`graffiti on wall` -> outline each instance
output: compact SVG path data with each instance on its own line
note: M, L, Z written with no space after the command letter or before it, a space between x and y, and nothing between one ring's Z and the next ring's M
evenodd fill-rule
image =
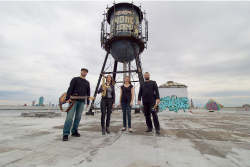
M169 108L169 111L173 111L177 112L179 110L183 109L185 113L185 109L189 109L188 98L184 97L180 98L174 95L172 95L171 98L168 96L160 99L161 103L160 102L159 107L160 111L162 111L166 109L167 108Z
M206 102L205 109L210 110L214 110L219 111L220 109L219 103L218 105L216 102L215 102L211 100L209 100L207 104Z

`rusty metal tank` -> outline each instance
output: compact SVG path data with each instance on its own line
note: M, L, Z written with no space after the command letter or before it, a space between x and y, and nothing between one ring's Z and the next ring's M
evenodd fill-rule
M135 50L137 54L143 52L147 38L142 36L142 28L141 23L143 19L143 14L140 8L130 3L118 3L109 8L107 12L106 17L104 20L108 22L110 28L109 33L105 32L105 24L106 23L102 22L101 42L104 49L107 50L110 48L110 52L114 59L119 62L129 62L135 59Z

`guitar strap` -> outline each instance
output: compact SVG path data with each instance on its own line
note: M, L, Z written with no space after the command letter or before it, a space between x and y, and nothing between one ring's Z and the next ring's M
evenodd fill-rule
M62 112L68 112L73 106L76 100L75 98L74 101L72 103L70 107L67 107L69 108L65 111L63 111L62 104L59 104L60 108Z

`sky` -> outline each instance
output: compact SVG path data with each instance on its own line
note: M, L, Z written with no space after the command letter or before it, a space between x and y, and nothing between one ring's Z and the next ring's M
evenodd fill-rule
M158 86L170 81L188 85L188 98L193 100L194 106L202 107L211 98L228 107L239 106L250 103L250 67L249 63L250 53L250 2L224 1L181 1L177 2L171 1L133 1L136 6L142 5L142 10L146 12L149 28L149 35L148 46L141 55L141 59L143 70L150 72L151 79L156 81ZM67 91L71 79L80 75L80 68L88 68L89 72L86 79L90 82L91 90L93 96L106 52L101 47L100 40L101 24L107 5L111 7L114 1L70 1L58 2L39 1L31 2L20 1L10 2L0 0L0 105L16 105L31 104L34 99L37 103L40 96L44 96L44 103L57 104L60 96ZM113 61L112 56L108 58L109 63ZM119 98L119 90L117 90L117 102ZM119 63L119 68L123 65Z

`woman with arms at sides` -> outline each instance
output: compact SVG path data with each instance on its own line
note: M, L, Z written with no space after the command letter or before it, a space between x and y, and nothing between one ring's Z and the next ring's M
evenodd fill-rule
M106 80L105 86L103 88L101 84L99 91L97 92L100 93L105 90L106 90L106 94L101 100L101 118L102 134L105 135L105 116L107 112L106 121L106 131L108 134L110 133L109 128L112 107L114 107L115 103L115 90L113 78L112 79L111 75L107 75Z
M134 89L131 83L129 76L126 76L124 80L124 84L125 85L121 86L120 95L120 106L122 107L123 115L123 129L122 127L121 131L125 131L126 130L127 122L126 115L128 118L128 124L129 132L132 132L131 125L131 108L133 104Z

